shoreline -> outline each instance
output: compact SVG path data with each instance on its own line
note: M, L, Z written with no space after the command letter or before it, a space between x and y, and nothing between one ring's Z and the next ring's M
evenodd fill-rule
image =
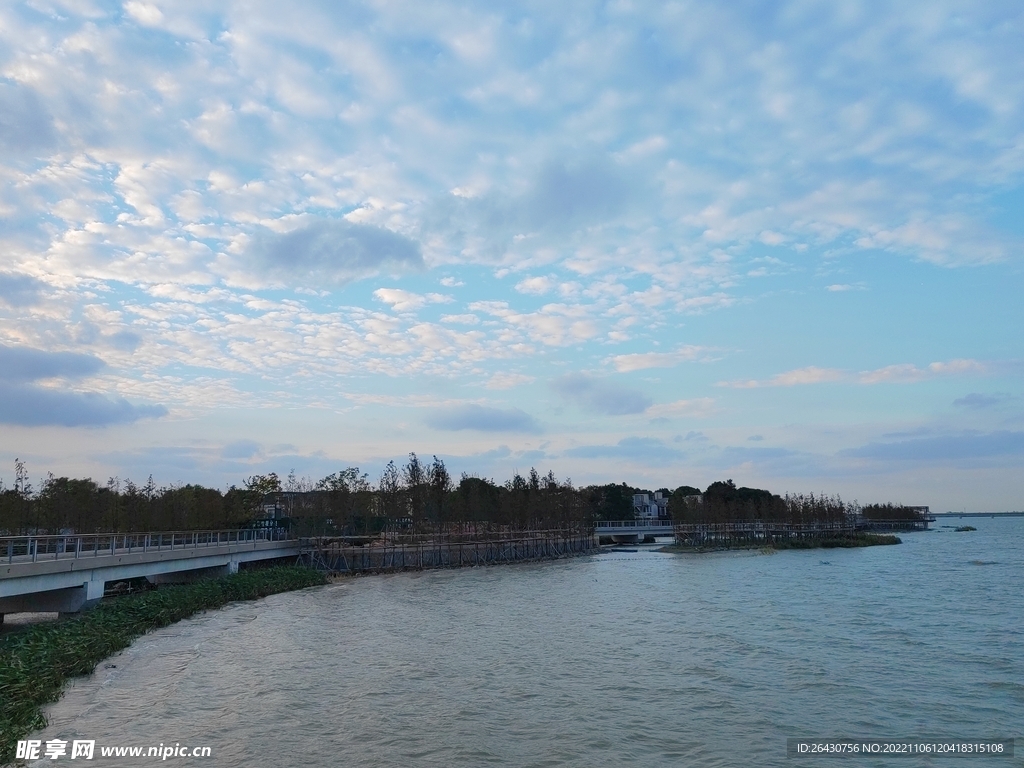
M0 765L14 764L17 741L47 725L42 706L60 700L66 682L73 678L92 674L99 663L127 647L138 638L152 630L162 628L207 610L215 609L234 602L256 600L274 594L328 584L326 575L313 569L297 566L276 566L269 568L246 570L221 578L177 585L167 585L153 590L117 597L71 617L34 624L0 637L0 690L4 694L0 702Z
M873 546L884 546L901 544L902 540L895 535L862 533L854 535L824 538L783 540L771 542L753 542L719 546L687 546L676 543L662 547L656 551L672 554L717 552L735 550L764 550L773 551L845 548L857 548Z

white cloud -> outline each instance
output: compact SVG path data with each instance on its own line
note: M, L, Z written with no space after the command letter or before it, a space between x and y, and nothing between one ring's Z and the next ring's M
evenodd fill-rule
M865 371L858 374L857 379L862 384L895 383L911 383L938 376L955 375L983 375L989 372L989 367L979 361L968 359L957 359L946 362L934 362L921 369L912 364L904 364L892 365L870 371Z
M647 409L646 413L655 418L687 417L706 418L714 414L715 402L713 398L700 398L679 400L667 403L653 405Z
M778 374L767 380L752 380L728 382L719 382L718 386L736 388L784 387L842 381L847 375L843 370L810 366Z
M514 388L535 381L535 377L516 373L499 372L490 377L486 385L488 389L497 390L505 390Z
M598 335L599 331L598 323L590 315L591 309L586 306L559 304L548 304L536 312L518 312L509 307L508 302L485 301L470 303L469 310L485 313L506 323L508 331L503 338L509 342L535 341L545 345L558 347L586 341Z
M515 290L523 294L536 295L542 295L551 291L555 285L555 281L551 277L545 276L533 277L522 280L515 285Z
M164 15L157 6L149 3L140 2L132 0L124 4L124 10L127 13L142 25L154 27L159 26L164 19Z
M686 345L672 352L664 353L657 352L637 353L613 356L610 360L618 372L628 372L652 368L667 367L673 367L681 362L694 360L708 351L705 347Z
M984 375L991 372L991 366L972 359L957 359L946 362L934 362L922 368L912 364L897 364L855 374L841 369L811 366L777 374L766 380L742 380L717 383L721 387L740 388L785 387L838 382L857 383L867 385L886 383L911 383L940 376L961 375Z
M439 319L443 323L451 324L474 325L479 324L480 320L475 314L455 314L453 315L444 315Z
M391 305L392 309L399 312L413 312L424 307L429 303L450 303L452 298L444 295L433 293L422 295L401 289L389 288L382 288L374 291L374 295L378 300Z

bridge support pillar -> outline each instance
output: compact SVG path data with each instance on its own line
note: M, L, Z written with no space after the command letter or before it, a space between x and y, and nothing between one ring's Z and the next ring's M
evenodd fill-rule
M90 580L84 585L85 593L85 599L82 607L90 607L96 604L103 596L105 589L105 581L97 580Z
M77 587L71 587L0 598L0 616L6 613L76 613L95 604L102 598L105 585L103 581L90 580Z

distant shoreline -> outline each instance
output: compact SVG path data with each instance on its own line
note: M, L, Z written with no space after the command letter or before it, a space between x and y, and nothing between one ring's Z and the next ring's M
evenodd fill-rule
M855 535L807 539L780 540L769 542L754 542L717 546L704 546L698 547L673 544L664 546L656 551L670 553L695 553L737 550L769 550L776 551L796 549L808 549L855 548L901 544L902 540L897 535L860 533Z

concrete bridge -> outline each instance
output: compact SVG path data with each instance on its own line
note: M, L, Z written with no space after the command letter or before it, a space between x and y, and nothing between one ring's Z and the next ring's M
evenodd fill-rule
M0 537L0 623L6 613L35 612L74 612L102 598L107 582L144 577L155 583L186 581L207 576L237 572L239 563L298 556L301 550L300 542L279 529L242 529L235 530L87 535Z
M666 537L674 535L672 521L652 518L641 518L636 520L618 521L599 521L595 524L594 535L600 544L600 539L610 539L612 543L621 544L628 543L653 542L656 537Z

